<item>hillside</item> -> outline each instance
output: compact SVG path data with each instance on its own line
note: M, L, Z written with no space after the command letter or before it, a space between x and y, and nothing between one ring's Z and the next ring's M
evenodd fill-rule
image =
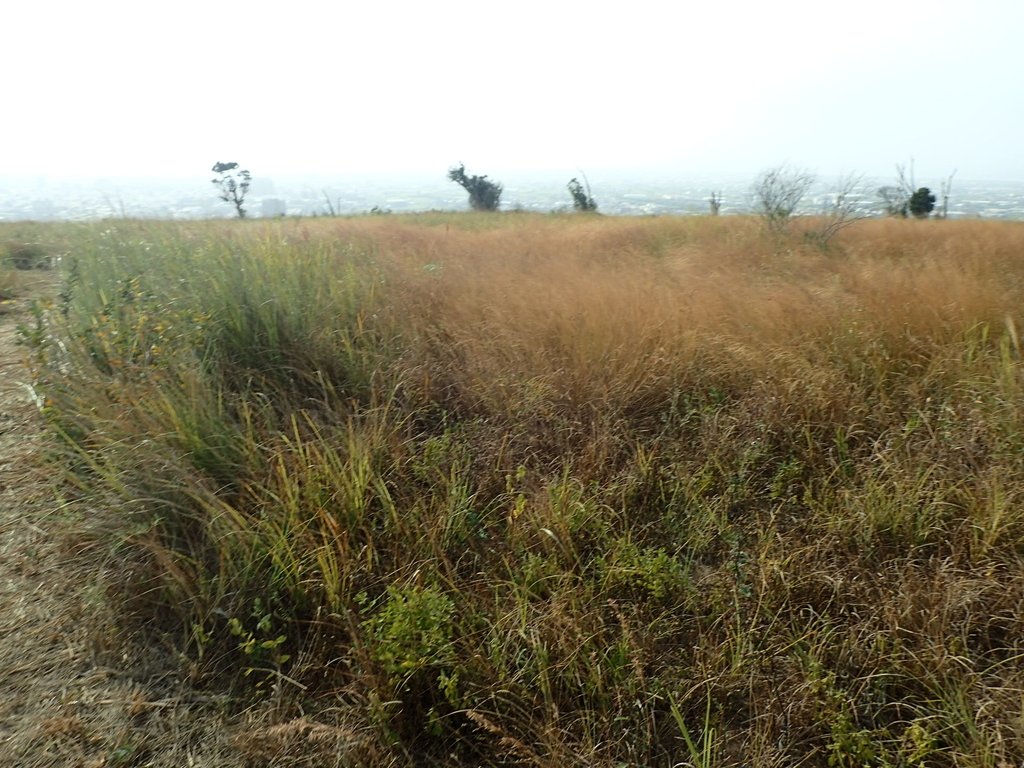
M1024 389L1019 332L1024 322L1024 223L863 220L822 247L808 218L779 234L746 217L629 219L590 216L425 214L345 219L178 223L133 221L0 227L0 241L30 241L61 257L62 282L51 301L25 317L24 346L47 440L50 483L82 583L91 582L109 647L163 647L177 683L217 700L231 737L194 742L255 765L820 766L1010 766L1024 761L1024 510ZM167 743L150 737L128 764L158 764Z

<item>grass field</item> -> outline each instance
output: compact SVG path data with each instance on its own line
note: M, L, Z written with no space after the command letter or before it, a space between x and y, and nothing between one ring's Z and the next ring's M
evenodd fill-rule
M196 681L231 692L238 703L275 696L282 723L301 714L351 734L347 753L332 746L334 765L741 766L1015 766L1024 761L1024 266L1024 223L864 220L822 249L796 232L773 236L745 217L634 219L516 214L425 214L347 219L175 223L126 221L0 227L0 241L29 240L62 255L65 288L22 329L73 516L67 524L100 555L123 562L124 580L108 598L125 605L125 621L146 621L187 658Z

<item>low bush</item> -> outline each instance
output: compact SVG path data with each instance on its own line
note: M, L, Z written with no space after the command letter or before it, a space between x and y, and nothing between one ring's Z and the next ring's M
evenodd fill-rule
M4 263L11 268L19 270L48 269L52 267L52 257L42 245L36 243L16 242L8 242L4 248Z

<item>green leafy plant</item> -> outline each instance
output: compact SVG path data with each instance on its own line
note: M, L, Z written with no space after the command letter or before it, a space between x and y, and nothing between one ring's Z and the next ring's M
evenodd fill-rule
M403 587L391 585L387 589L383 603L380 608L361 624L371 642L371 654L394 684L401 686L418 673L425 670L443 671L454 662L453 627L454 604L445 594L432 587L407 586Z
M237 641L237 648L246 658L245 676L251 675L256 672L274 672L280 670L281 666L290 660L290 654L284 652L283 647L287 641L287 636L279 631L277 619L260 598L256 598L253 602L249 615L241 618L232 616L228 621L228 630Z
M900 751L900 755L905 764L911 768L924 768L937 750L936 740L928 728L927 720L919 719L912 722L907 728L903 735L903 739Z
M680 594L690 585L684 565L679 559L671 556L662 548L639 547L634 542L626 540L615 544L611 553L598 559L598 564L604 575L604 581L611 587L621 585L642 590L653 599L661 599L671 594Z

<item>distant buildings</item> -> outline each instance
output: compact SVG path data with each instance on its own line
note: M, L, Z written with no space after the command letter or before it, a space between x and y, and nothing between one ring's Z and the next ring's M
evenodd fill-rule
M269 178L256 176L251 181L249 191L254 197L272 196L276 194L276 185L273 179Z
M207 179L56 179L0 175L0 221L98 220L116 218L215 219L234 218L235 210L218 199ZM376 209L400 213L434 210L466 210L465 196L440 173L434 177L283 179L258 187L254 178L247 206L253 218L263 217L364 214ZM722 214L744 213L749 193L749 182L652 178L613 178L595 187L603 212L609 215L706 215L710 190L723 195ZM950 201L950 218L976 217L1024 220L1024 181L994 182L959 180ZM562 177L550 175L536 178L504 178L509 206L539 212L570 209L571 202ZM811 194L800 213L819 213L826 198ZM880 211L879 203L869 194L862 201L864 207ZM885 180L865 181L867 189Z
M287 216L287 208L285 200L278 198L265 198L261 199L260 212L260 216L264 218Z
M37 199L32 202L29 208L30 219L41 221L48 221L57 218L58 209L54 202L48 199Z

